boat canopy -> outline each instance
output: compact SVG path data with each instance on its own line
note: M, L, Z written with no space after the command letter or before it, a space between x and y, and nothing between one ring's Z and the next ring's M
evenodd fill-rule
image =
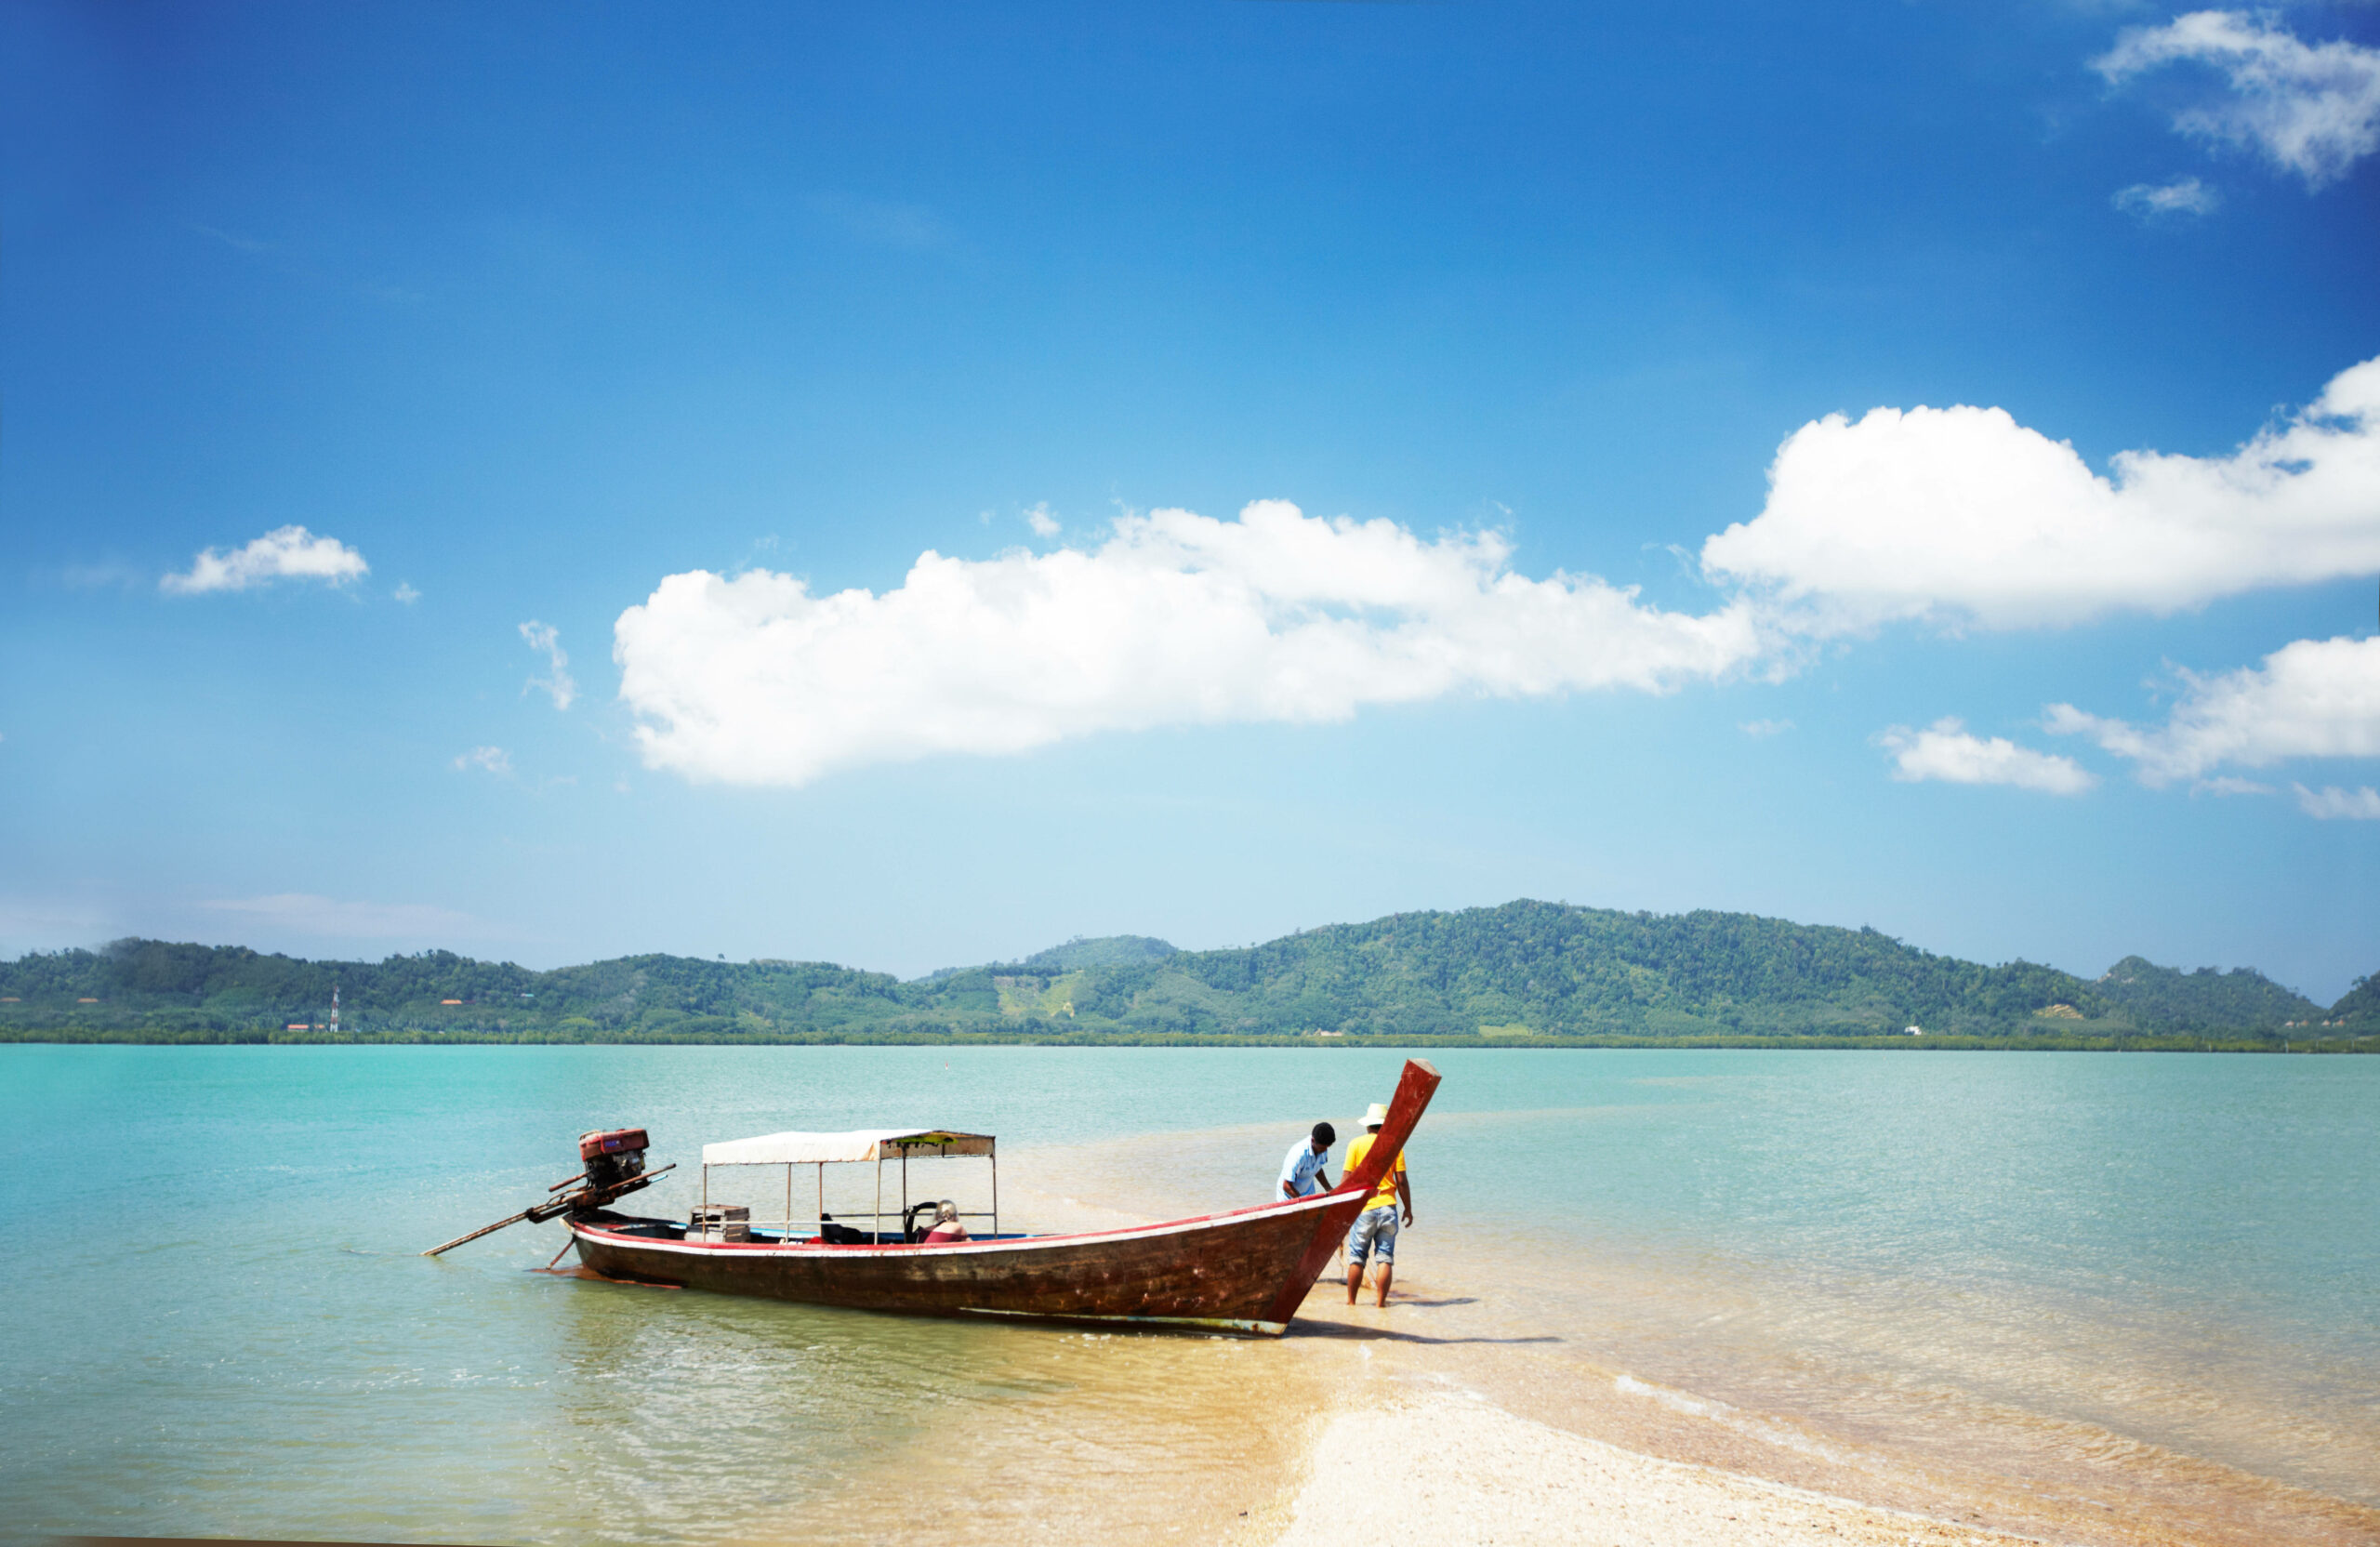
M897 1159L923 1150L935 1156L986 1157L994 1154L995 1137L937 1129L857 1130L844 1132L783 1132L704 1145L702 1157L704 1166L815 1164Z

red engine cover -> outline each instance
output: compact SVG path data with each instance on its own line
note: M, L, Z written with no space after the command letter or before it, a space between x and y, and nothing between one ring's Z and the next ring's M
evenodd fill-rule
M624 1129L615 1130L587 1132L580 1137L579 1145L582 1161L591 1161L602 1155L634 1151L641 1152L650 1147L646 1130L640 1129Z

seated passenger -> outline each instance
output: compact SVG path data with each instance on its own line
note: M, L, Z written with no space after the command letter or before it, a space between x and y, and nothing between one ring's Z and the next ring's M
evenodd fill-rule
M830 1214L822 1214L819 1240L824 1244L853 1245L875 1244L871 1234L834 1222Z
M937 1208L934 1225L921 1237L920 1244L937 1244L969 1239L969 1234L959 1223L958 1210L953 1201L944 1200Z

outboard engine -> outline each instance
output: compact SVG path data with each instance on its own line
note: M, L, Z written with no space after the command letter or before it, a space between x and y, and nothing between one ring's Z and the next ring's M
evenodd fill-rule
M518 1222L540 1223L566 1214L575 1216L604 1208L625 1195L645 1188L664 1173L675 1170L675 1162L648 1173L644 1157L649 1144L647 1131L640 1128L586 1132L578 1139L583 1172L549 1186L547 1198L515 1214L424 1252L430 1257Z
M588 1191L603 1192L643 1173L649 1140L645 1130L639 1128L588 1132L580 1135L579 1147Z

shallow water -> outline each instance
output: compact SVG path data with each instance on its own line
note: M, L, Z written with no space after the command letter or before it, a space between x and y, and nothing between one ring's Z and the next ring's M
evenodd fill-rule
M572 1170L576 1131L636 1122L691 1169L702 1142L777 1130L929 1122L1000 1134L1003 1223L1048 1227L1257 1202L1297 1131L1387 1095L1399 1058L1372 1051L1091 1049L69 1049L0 1048L7 1197L36 1245L9 1254L11 1335L0 1348L0 1516L13 1532L165 1533L472 1541L771 1540L1015 1533L1209 1538L1279 1494L1313 1413L1360 1349L1332 1324L1274 1344L907 1320L541 1276L560 1228L521 1226L429 1262L418 1250L522 1206ZM1589 1388L1901 1479L1997 1477L2014 1491L2117 1485L2133 1506L2166 1494L2198 1524L2303 1498L2380 1505L2380 1158L2372 1146L2380 1061L2170 1055L1548 1051L1434 1054L1448 1080L1409 1152L1419 1221L1403 1248L1409 1329L1485 1340L1441 1368L1554 1406ZM718 1195L781 1212L782 1185L719 1176ZM700 1185L680 1174L637 1200L678 1213Z

